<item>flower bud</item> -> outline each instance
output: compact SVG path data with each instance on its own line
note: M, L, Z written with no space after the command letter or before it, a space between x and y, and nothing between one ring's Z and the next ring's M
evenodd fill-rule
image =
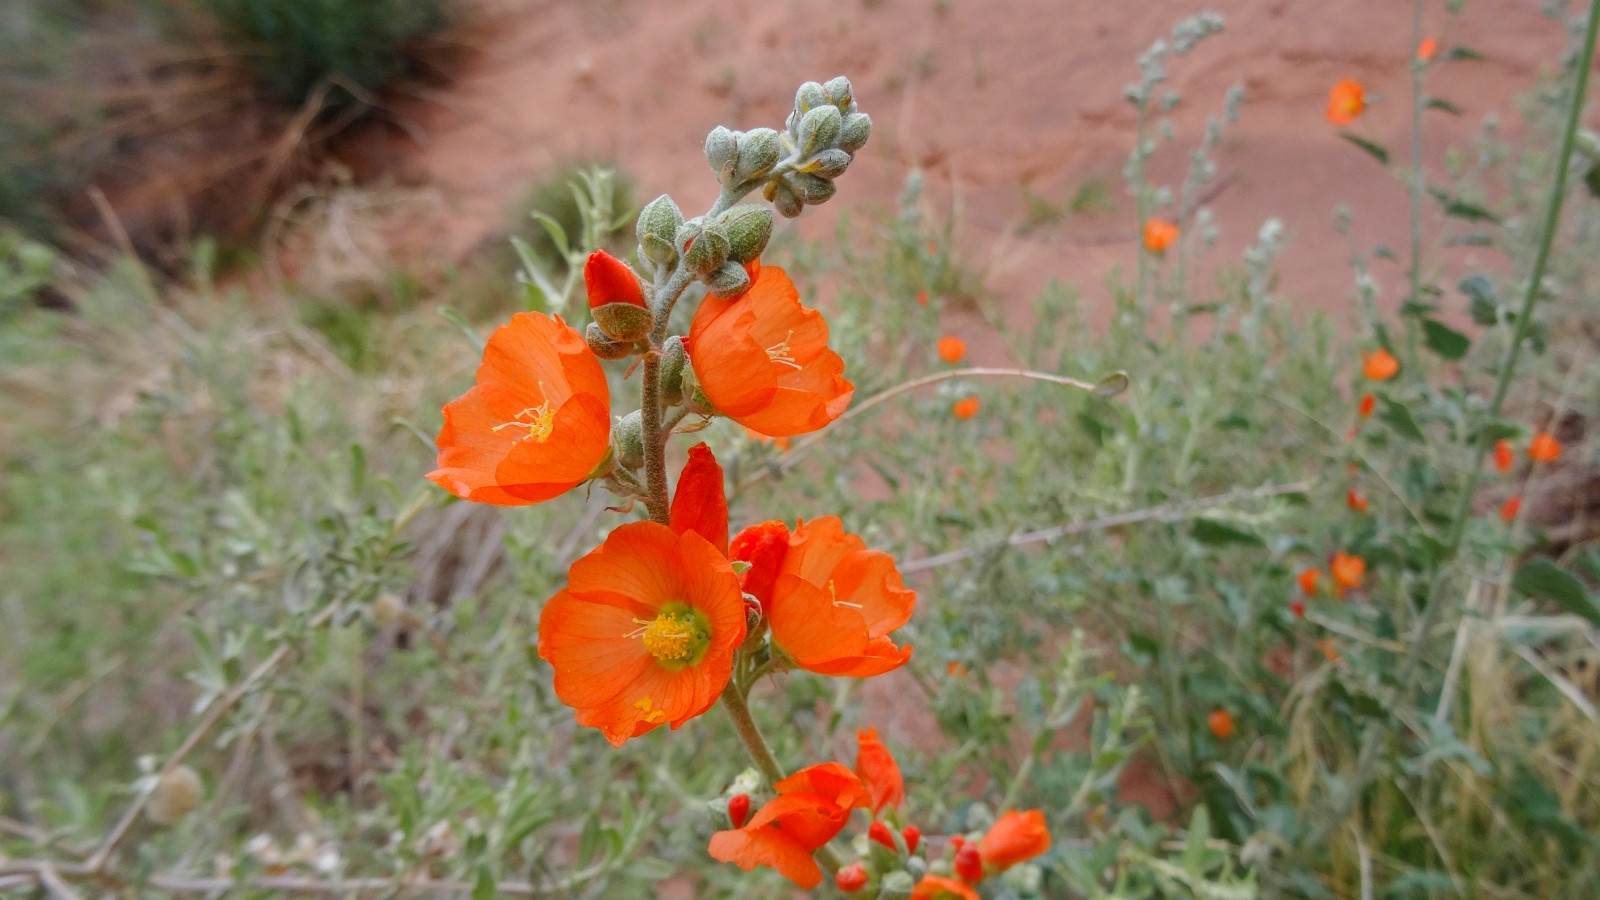
M824 90L830 102L840 109L841 113L847 112L846 108L853 103L853 90L849 79L844 76L838 76L823 84Z
M815 108L826 105L831 105L829 95L822 85L815 82L806 82L798 88L795 103L795 108L802 117Z
M908 872L902 870L889 873L882 880L877 900L909 900L913 893L915 886L915 878Z
M708 223L701 217L686 222L678 231L676 239L686 265L698 275L708 275L721 267L728 257L730 243L726 232L716 223Z
M835 876L836 884L841 891L847 893L853 893L861 890L868 885L869 876L864 864L858 860L840 869Z
M712 404L701 388L697 374L693 367L693 361L692 356L682 370L681 381L685 407L693 414L709 417L720 415L720 411Z
M622 359L632 355L636 351L633 342L623 341L614 341L604 333L598 323L590 322L585 330L585 341L592 352L600 359L611 360Z
M742 828L749 816L751 804L751 797L745 793L740 793L730 798L727 811L730 822L734 829Z
M826 149L804 164L798 167L797 171L810 174L814 174L827 179L833 179L844 173L852 160L851 154L839 149Z
M976 845L971 843L963 843L955 852L953 863L954 870L957 875L970 883L976 883L982 880L984 872L982 858Z
M676 260L678 254L673 242L677 228L684 222L681 212L670 196L663 194L645 206L640 213L635 227L642 257L656 264L665 266Z
M162 824L174 823L195 809L203 798L204 791L201 779L193 769L185 765L180 765L160 777L145 806L146 812L153 821Z
M853 155L863 147L869 138L871 130L871 119L866 113L853 113L843 118L837 142L837 148Z
M739 133L719 125L708 134L704 144L704 153L710 167L720 180L726 184L733 175L735 162L738 156Z
M774 181L767 184L764 194L768 200L772 202L776 211L787 218L797 217L803 209L803 204L798 196L788 185L786 181Z
M894 834L887 824L881 820L871 822L868 832L868 839L897 852L898 848Z
M753 203L734 207L721 215L717 221L728 237L730 245L729 259L737 263L743 264L759 257L764 250L771 236L774 218L773 210Z
M837 107L830 105L822 105L811 110L802 117L797 130L796 139L803 157L809 157L834 146L840 134L842 123L842 116Z
M825 202L833 196L837 188L831 180L813 175L800 173L786 176L785 182L805 205L817 205Z
M730 259L707 280L708 289L713 295L723 299L731 299L744 293L749 288L751 279L745 266Z
M913 825L908 825L900 832L903 838L908 852L914 854L917 850L922 836L920 829Z
M738 149L734 175L734 183L741 183L766 173L778 162L782 151L782 144L776 131L769 128L757 128L742 135L738 142Z
M674 334L663 343L659 395L663 404L667 406L675 406L681 403L684 397L683 382L683 373L686 367L687 356L682 337Z
M613 428L612 437L618 462L627 469L636 469L644 463L644 448L642 434L642 413L637 409L620 418Z
M590 307L595 308L606 305L620 304L646 308L643 286L637 274L623 261L603 250L596 250L587 259L584 271L585 286Z

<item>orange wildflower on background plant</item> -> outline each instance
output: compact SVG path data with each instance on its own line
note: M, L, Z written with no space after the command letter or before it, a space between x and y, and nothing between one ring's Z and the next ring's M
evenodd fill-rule
M1375 407L1375 396L1369 393L1362 396L1359 402L1358 409L1358 414L1362 419L1369 418L1372 414Z
M779 522L768 522L745 529L732 541L731 558L752 563L742 576L744 590L760 601L770 626L772 642L806 670L831 676L866 677L896 669L910 659L911 647L898 648L887 635L908 622L915 605L916 594L905 587L891 555L868 548L859 536L845 532L838 517L829 516L799 523L791 533Z
M1385 349L1381 347L1371 353L1363 355L1363 376L1369 380L1380 381L1388 380L1396 375L1400 369L1399 361Z
M1355 489L1349 489L1347 492L1347 506L1352 510L1359 513L1367 513L1369 506L1369 502L1363 493Z
M737 576L720 549L692 530L679 533L652 521L624 524L610 533L603 544L570 566L567 586L547 602L539 621L538 655L553 665L556 696L575 709L578 724L599 728L614 747L668 722L674 729L712 707L730 679L734 654L746 636L746 612Z
M1518 495L1511 497L1504 502L1499 511L1499 514L1502 521L1509 524L1515 520L1520 510L1521 497Z
M925 875L913 889L910 900L983 900L977 891L966 883L957 879L933 875Z
M594 476L610 453L610 402L606 375L582 336L558 317L526 312L516 314L489 337L473 388L443 408L444 422L438 438L438 467L426 477L464 500L500 505L524 505L550 500Z
M1330 90L1326 112L1326 116L1329 122L1340 127L1347 126L1360 116L1366 107L1364 90L1360 82L1350 79L1338 81Z
M862 890L868 884L870 877L863 862L858 860L841 868L835 875L835 883L842 892L851 893Z
M929 297L927 291L921 289L916 296L916 301L919 306L927 306L929 302Z
M1142 239L1145 249L1152 253L1162 253L1179 237L1179 229L1176 224L1157 218L1152 218L1146 222L1143 228Z
M1336 593L1342 594L1346 590L1359 589L1362 585L1366 569L1366 561L1362 557L1340 550L1334 556L1329 567L1335 585Z
M1438 47L1437 41L1431 37L1423 39L1418 46L1417 53L1417 59L1422 62L1429 62L1435 57Z
M937 345L938 356L945 362L953 365L959 363L966 354L966 343L959 337L946 335L939 338Z
M1230 712L1224 708L1217 708L1209 714L1207 720L1208 728L1217 739L1226 740L1230 738L1234 730L1234 721Z
M897 808L904 802L905 796L903 778L898 765L886 747L879 739L875 728L858 729L858 753L855 768L856 774L868 788L871 795L871 811L875 817L887 806Z
M671 501L669 519L671 529L677 533L692 532L697 533L725 555L729 544L728 512L724 487L724 474L708 445L703 442L688 450L688 458Z
M976 845L987 874L997 874L1019 863L1043 854L1050 849L1051 839L1042 811L1036 809L1023 812L1008 810L1000 816Z
M1311 568L1301 571L1297 576L1297 581L1302 592L1309 596L1315 596L1317 592L1319 581L1321 577L1321 570L1317 568Z
M848 408L854 386L843 377L844 361L828 347L828 325L820 312L802 307L796 287L781 268L764 265L748 290L732 300L707 295L696 312L685 344L698 385L717 412L764 436L784 437L813 432L828 425Z
M1531 441L1528 451L1529 457L1534 461L1540 463L1549 463L1558 459L1562 451L1562 447L1558 440L1548 432L1539 432Z
M1494 464L1497 470L1504 472L1509 471L1514 465L1514 452L1509 440L1501 439L1494 444Z
M811 854L834 838L844 827L853 809L867 806L871 795L855 774L837 762L828 762L804 768L773 786L779 796L763 806L741 829L719 831L712 836L707 850L714 860L733 864L748 872L758 866L770 866L803 889L815 888L822 880L822 873Z
M954 417L961 420L971 419L978 413L980 404L977 396L970 396L957 401L952 405L951 412Z

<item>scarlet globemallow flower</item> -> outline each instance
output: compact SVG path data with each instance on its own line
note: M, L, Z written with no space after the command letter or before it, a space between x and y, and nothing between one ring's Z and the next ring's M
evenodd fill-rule
M1152 253L1162 253L1179 237L1179 229L1176 224L1157 218L1153 218L1145 222L1142 233L1142 239L1145 249Z
M1393 377L1400 371L1400 362L1385 349L1381 347L1371 353L1363 355L1363 374L1366 379L1377 381L1384 381Z
M1362 557L1342 551L1337 551L1330 563L1330 570L1337 592L1342 594L1346 590L1357 589L1361 587L1366 569L1366 561Z
M1352 510L1359 513L1367 513L1369 506L1369 502L1363 493L1355 489L1349 489L1347 492L1347 506Z
M546 501L593 477L609 453L609 390L601 365L580 334L557 317L519 312L490 336L473 388L443 408L444 423L438 438L438 467L426 477L462 499L498 505L523 505Z
M842 892L851 893L862 890L869 883L869 875L862 861L857 860L841 868L835 875L836 884Z
M760 601L771 630L772 641L802 668L825 675L867 678L900 667L911 657L911 647L898 648L887 635L908 621L915 605L915 593L906 588L891 556L868 548L859 536L845 532L838 517L829 516L799 523L791 533L778 521L745 528L731 543L731 558L752 563L742 576L744 589Z
M1425 63L1431 61L1437 53L1438 45L1436 40L1431 37L1423 39L1420 43L1417 50L1417 59Z
M1301 571L1296 577L1301 590L1308 596L1315 596L1321 575L1320 568L1311 568Z
M1358 413L1361 418L1367 418L1371 416L1374 410L1375 404L1375 397L1371 394L1364 394L1360 399L1358 407Z
M976 845L963 840L960 844L956 844L952 862L955 873L967 882L978 883L984 876L984 861Z
M1224 708L1219 708L1212 711L1208 716L1207 720L1208 728L1217 739L1226 740L1231 736L1234 730L1234 721L1230 712Z
M624 524L610 533L602 545L570 566L567 586L547 602L539 621L538 654L553 666L556 696L575 709L578 724L600 728L613 747L668 722L674 729L712 707L730 679L734 654L746 636L746 611L737 576L722 551L693 530L678 533L653 521Z
M648 333L653 323L653 318L646 303L642 284L638 276L626 263L603 250L597 250L589 256L584 271L586 290L592 317L605 335L616 341L637 341Z
M841 764L830 762L804 768L773 786L779 795L761 808L742 828L714 833L707 849L714 859L735 864L747 872L762 864L773 868L802 888L812 889L822 882L822 873L811 854L836 836L844 826L854 808L867 806L870 794L853 773Z
M937 353L943 361L952 365L960 362L966 353L966 343L959 337L947 335L939 338L937 345Z
M970 396L955 402L952 406L952 414L955 418L963 420L972 418L977 414L980 405L979 400L976 396Z
M926 874L913 889L911 900L982 900L978 892L966 883L956 879Z
M1562 446L1558 440L1548 432L1539 432L1531 441L1528 451L1529 457L1534 461L1540 463L1547 463L1555 461L1561 455Z
M717 412L760 434L777 438L813 432L828 425L848 408L854 386L842 376L844 362L827 346L828 326L820 312L802 307L796 288L781 267L763 266L748 291L732 299L707 296L696 311L685 344L698 385Z
M875 817L887 806L898 808L904 801L905 795L903 779L900 769L885 745L879 740L876 729L871 727L858 730L858 753L855 768L856 774L868 788L872 796L871 810Z
M1051 839L1042 811L1036 809L1023 812L1010 810L1000 816L976 845L986 871L991 874L1002 872L1014 865L1048 852L1051 844Z
M1497 470L1502 472L1509 471L1514 463L1514 452L1509 440L1501 439L1494 444L1494 464Z
M1513 496L1504 502L1500 509L1499 514L1502 520L1509 524L1515 520L1520 509L1521 500L1520 496Z
M1336 83L1330 90L1326 112L1326 116L1329 122L1340 127L1346 126L1353 122L1366 108L1365 94L1361 83L1351 79L1345 79Z

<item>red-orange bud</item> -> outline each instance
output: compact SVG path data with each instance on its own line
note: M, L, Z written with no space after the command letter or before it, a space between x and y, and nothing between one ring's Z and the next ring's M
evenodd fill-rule
M1502 520L1508 524L1514 521L1518 514L1520 507L1521 500L1520 496L1513 496L1504 502L1500 509L1499 514Z
M868 835L869 839L886 847L893 851L898 852L898 847L895 841L894 834L888 825L881 820L876 820L869 825Z
M902 830L901 834L906 844L908 852L914 854L920 844L921 834L920 829L913 825L908 825Z
M728 817L734 829L742 828L748 818L751 805L751 800L748 794L741 793L734 796L728 801Z
M956 874L970 883L976 883L982 880L984 873L983 861L977 847L969 843L964 843L958 847L954 856L953 863Z
M1232 734L1234 730L1234 720L1229 711L1223 708L1219 708L1212 711L1208 717L1208 727L1216 738L1220 740L1227 740Z
M1359 513L1366 513L1369 507L1369 503L1366 497L1360 491L1353 489L1347 490L1347 506L1352 510Z
M1531 459L1539 463L1547 463L1555 461L1561 455L1562 447L1558 440L1548 432L1539 432L1531 441L1528 452Z
M1514 452L1509 440L1501 439L1496 441L1494 448L1494 464L1497 470L1504 472L1509 471L1514 465Z
M626 263L603 250L597 250L589 256L584 269L584 276L589 305L593 308L613 303L624 303L640 307L646 306L642 285L638 277Z
M1375 407L1375 396L1371 394L1365 394L1360 398L1358 409L1359 416L1362 418L1367 418L1371 416Z
M869 880L869 875L863 863L858 860L840 869L836 874L836 884L841 891L851 893L862 890L867 884Z
M1304 618L1306 611L1306 605L1304 600L1298 598L1291 601L1289 606L1292 614L1297 618Z

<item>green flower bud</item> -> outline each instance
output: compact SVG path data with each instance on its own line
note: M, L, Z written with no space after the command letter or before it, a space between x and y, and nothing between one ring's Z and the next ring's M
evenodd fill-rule
M871 130L871 119L866 113L853 113L843 118L837 142L837 148L853 155L863 147L869 138Z
M796 93L795 108L802 117L813 109L825 105L831 105L829 95L822 85L815 82L806 82L800 86Z
M797 195L788 185L787 180L769 182L764 192L767 199L772 202L777 212L787 218L797 217L803 209L803 204Z
M676 406L684 401L683 375L686 369L687 353L681 336L673 335L664 342L662 349L663 358L660 373L660 385L659 394L662 403L668 406Z
M813 109L804 114L799 124L797 140L802 156L809 157L833 146L839 136L842 123L842 116L838 109L831 105L824 105Z
M770 238L774 219L772 209L754 204L747 204L733 207L719 217L718 224L726 233L730 243L729 260L741 264L758 258L764 250Z
M843 113L850 112L845 108L853 104L853 92L851 84L848 78L844 76L838 76L825 83L824 88L830 102L834 105Z
M750 282L749 275L742 264L730 259L707 280L708 290L714 295L721 298L728 299L738 296L748 289Z
M653 317L647 308L627 303L609 303L591 308L592 325L597 325L602 333L613 341L630 344L643 338L649 333L653 323Z
M813 205L824 203L834 195L836 187L832 180L804 173L787 176L785 182L804 204Z
M770 171L777 163L782 152L782 145L777 132L769 128L758 128L742 135L738 141L738 149L733 178L735 184L742 183Z
M676 237L677 244L689 269L699 275L707 275L719 269L727 259L731 248L727 233L716 223L706 223L703 218L697 217L679 228Z
M611 360L621 359L630 356L636 351L633 342L613 340L606 335L597 322L590 322L585 331L585 340L591 351L600 359Z
M627 469L638 469L644 463L644 448L642 434L642 413L637 409L620 418L612 430L612 439L617 461Z
M684 221L681 212L670 196L663 194L645 206L640 212L636 226L636 232L643 257L658 265L666 265L676 260L677 254L673 241L677 229Z
M691 357L681 371L681 382L685 406L691 413L707 417L720 415L720 411L712 404L702 390L693 366L693 361Z
M909 872L898 870L885 875L880 885L878 900L909 900L915 887L915 879Z
M818 154L806 163L798 167L797 171L804 173L815 174L826 179L833 179L844 173L852 159L851 154L839 149L827 149Z
M725 183L732 175L735 161L738 155L739 133L719 125L708 134L704 144L704 153L711 169Z

